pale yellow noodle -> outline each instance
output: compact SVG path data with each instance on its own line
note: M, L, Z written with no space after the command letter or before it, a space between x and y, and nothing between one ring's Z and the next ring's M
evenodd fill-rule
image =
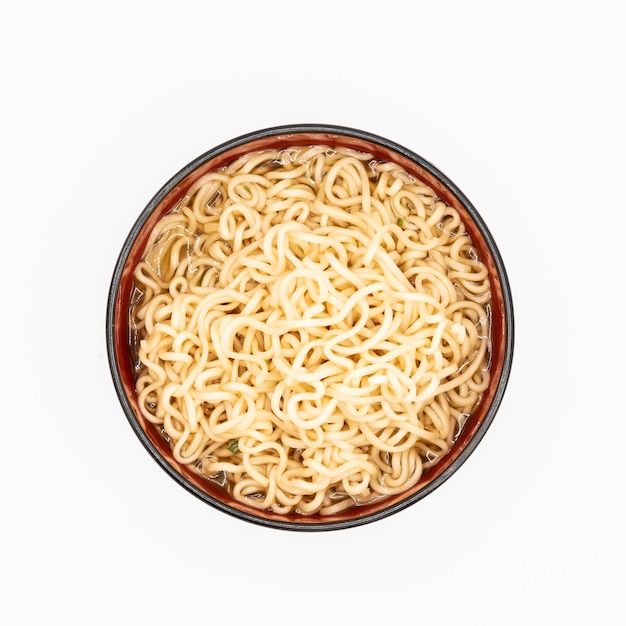
M300 146L245 155L219 171L206 174L192 186L173 212L158 222L135 272L134 331L138 338L137 396L144 417L161 429L177 460L228 489L236 499L275 512L329 515L406 489L420 480L424 470L445 455L487 387L490 338L488 274L462 224L459 213L437 198L432 190L392 163L376 161L371 155L329 146Z

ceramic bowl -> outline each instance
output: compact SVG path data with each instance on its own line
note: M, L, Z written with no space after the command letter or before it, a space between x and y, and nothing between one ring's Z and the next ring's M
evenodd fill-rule
M475 451L496 416L508 382L513 359L514 327L512 296L504 264L495 241L478 211L464 194L450 179L427 160L399 144L369 132L341 126L322 124L296 124L267 128L237 137L211 149L189 163L164 184L140 213L123 244L111 281L106 316L106 338L112 380L123 411L135 434L160 467L185 489L208 505L238 519L268 527L296 531L321 531L345 529L373 522L404 510L426 497L451 477ZM492 294L492 334L490 383L480 402L446 456L425 472L419 482L402 493L394 495L329 516L320 515L282 514L261 510L235 500L227 492L175 460L168 444L157 429L143 417L138 404L134 383L135 372L131 356L129 310L133 288L133 271L140 259L155 223L178 204L192 184L204 174L217 169L252 151L281 148L297 145L322 145L345 147L372 154L377 160L396 162L416 178L430 186L440 198L458 211L481 259L487 267Z

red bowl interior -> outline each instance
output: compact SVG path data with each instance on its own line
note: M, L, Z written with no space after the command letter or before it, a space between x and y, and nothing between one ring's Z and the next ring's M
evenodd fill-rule
M424 159L396 144L370 134L341 127L304 126L279 127L243 136L206 153L182 170L156 194L137 221L123 248L112 283L109 304L108 327L111 368L117 391L128 418L144 445L169 474L195 495L229 514L263 525L292 529L317 530L347 527L375 520L395 512L419 500L446 480L466 459L481 439L495 415L507 382L512 358L512 304L507 278L496 245L477 211L451 181ZM395 162L436 191L438 196L458 211L489 274L492 290L492 316L491 377L488 389L448 454L434 466L425 471L420 481L402 493L330 516L290 514L285 515L257 509L237 501L220 488L174 460L169 447L160 434L142 415L137 402L130 352L129 306L133 285L133 272L143 253L151 231L160 218L172 210L199 177L232 161L246 152L300 145L316 145L320 144L340 146L371 153L377 159Z

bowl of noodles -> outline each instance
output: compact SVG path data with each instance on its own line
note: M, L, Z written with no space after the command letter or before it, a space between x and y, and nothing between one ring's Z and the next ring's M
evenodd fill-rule
M476 449L496 415L508 382L513 356L513 306L506 270L495 241L477 210L455 184L427 160L397 143L365 131L335 125L303 124L278 126L248 133L212 148L181 169L150 200L130 230L113 271L106 314L106 338L112 379L123 410L138 439L163 470L198 499L240 520L286 530L313 531L345 529L379 520L415 504L449 479Z

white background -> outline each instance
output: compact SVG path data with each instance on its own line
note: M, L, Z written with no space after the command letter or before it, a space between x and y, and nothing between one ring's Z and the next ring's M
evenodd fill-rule
M0 17L2 198L0 312L2 374L0 413L0 622L4 625L217 624L230 623L494 625L624 624L626 375L624 317L626 49L619 1L532 0L525 2L453 1L166 2L33 2L8 4ZM304 534L260 528L215 511L183 490L156 465L133 434L114 392L105 347L105 312L109 283L119 250L135 219L156 191L183 166L208 149L235 136L272 125L302 122L333 123L375 132L418 152L453 179L477 207L498 243L512 285L516 316L515 360L509 386L496 419L472 457L449 481L414 507L381 521L351 530Z

